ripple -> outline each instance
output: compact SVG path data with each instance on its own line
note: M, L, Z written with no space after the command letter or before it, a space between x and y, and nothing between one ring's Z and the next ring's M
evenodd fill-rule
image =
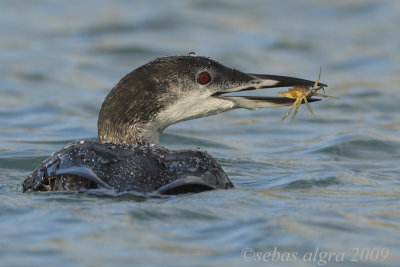
M400 154L400 144L397 142L378 139L368 135L364 135L344 134L345 135L336 136L309 146L305 153L320 153L341 158L350 158L354 160L367 159L380 160L398 158Z
M112 34L120 33L124 33L131 32L137 29L137 26L134 25L129 23L114 23L112 24L102 24L91 27L88 27L80 31L81 35L86 37L90 36L101 35L109 33L114 33Z
M0 158L0 168L7 169L12 169L26 171L30 171L37 167L46 157L42 157L30 156L32 157L25 156L27 157L22 157L8 158L10 157L4 158Z
M323 179L301 179L291 182L287 184L282 187L284 189L306 189L314 187L327 187L333 185L338 185L345 184L339 178L331 176Z
M148 47L146 47L138 45L128 45L124 46L122 45L118 45L114 44L116 45L98 45L95 47L90 49L89 52L96 54L106 55L107 54L122 56L127 55L138 55L142 56L158 54L158 51L151 49Z
M314 43L306 42L298 42L291 40L279 40L271 46L271 49L284 50L295 50L307 52L313 51L315 48L313 44Z

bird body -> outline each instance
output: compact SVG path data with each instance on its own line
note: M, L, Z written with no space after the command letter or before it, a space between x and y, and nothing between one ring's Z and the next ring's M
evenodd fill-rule
M98 118L98 141L85 140L71 144L57 152L41 163L39 167L30 174L23 184L23 191L52 191L105 189L117 192L135 192L141 194L175 194L197 192L215 189L226 189L235 187L216 160L206 153L198 150L189 150L171 151L162 147L159 138L165 128L178 122L216 114L238 108L252 109L290 105L295 101L285 97L255 97L224 95L229 93L275 87L298 86L313 86L313 81L283 76L250 74L226 67L217 62L205 57L198 57L190 54L186 56L165 57L154 60L138 68L125 76L110 92L104 101Z

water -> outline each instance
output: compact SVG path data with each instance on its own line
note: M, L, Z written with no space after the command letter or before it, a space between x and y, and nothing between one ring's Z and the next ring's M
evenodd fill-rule
M400 116L400 55L399 51L400 1L309 1L57 1L4 1L0 2L0 237L1 266L78 266L187 265L244 265L248 259L250 265L343 266L397 266L400 259ZM321 64L323 82L328 82L327 94L341 96L342 100L329 100L313 103L314 117L302 106L293 124L279 122L288 108L267 109L255 111L240 110L178 124L167 129L161 140L164 146L173 149L200 147L218 159L237 188L162 199L139 199L132 197L98 197L84 194L44 193L22 194L20 184L29 173L52 152L75 140L95 137L98 111L106 94L124 74L158 56L188 54L191 50L243 71L285 75L316 79ZM328 260L324 252L339 255ZM263 93L276 96L277 90ZM274 260L266 253L275 251Z

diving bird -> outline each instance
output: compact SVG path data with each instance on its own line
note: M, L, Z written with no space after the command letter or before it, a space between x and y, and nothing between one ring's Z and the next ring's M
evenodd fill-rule
M98 117L98 141L83 140L68 145L45 160L22 183L23 191L50 191L71 190L80 191L100 189L118 193L129 192L140 194L150 194L167 195L199 192L216 189L227 189L235 187L217 161L205 152L193 149L174 151L163 148L160 144L160 136L165 128L178 122L212 115L239 108L252 109L293 105L294 99L283 97L240 96L226 95L229 93L266 88L298 86L313 87L313 81L290 77L260 74L250 74L226 67L210 58L198 56L192 53L186 56L175 56L158 58L134 70L121 79L104 100ZM309 98L309 102L320 100Z

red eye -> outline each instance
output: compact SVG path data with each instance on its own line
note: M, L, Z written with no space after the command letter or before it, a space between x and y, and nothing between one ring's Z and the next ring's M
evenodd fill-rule
M203 85L208 84L211 80L211 75L207 72L203 72L199 74L198 79L199 84Z

